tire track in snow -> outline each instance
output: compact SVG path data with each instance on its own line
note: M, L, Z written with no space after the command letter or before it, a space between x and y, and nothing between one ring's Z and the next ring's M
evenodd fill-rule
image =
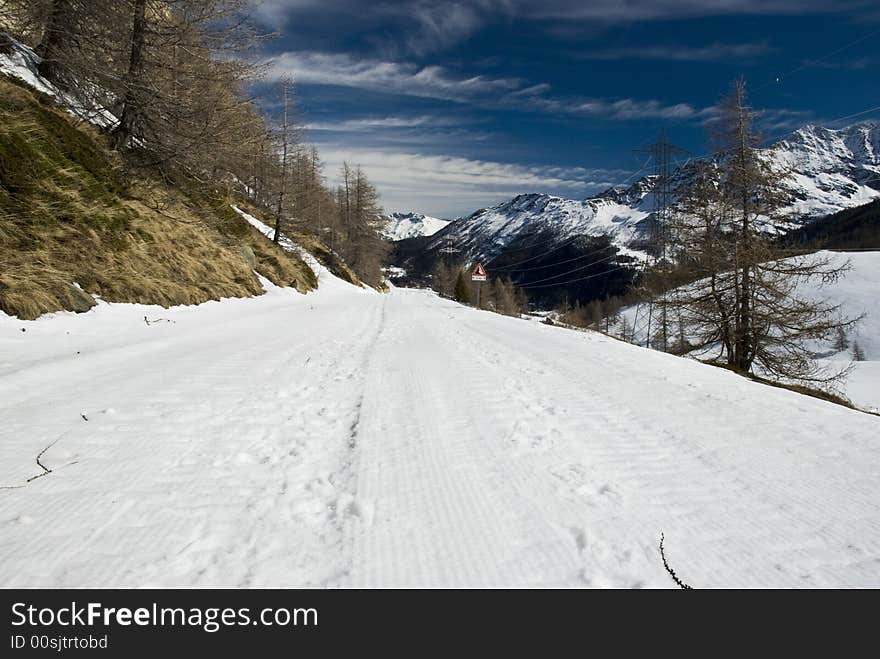
M339 547L342 558L342 566L338 572L322 584L325 587L337 587L343 584L349 579L354 561L351 541L352 527L364 523L370 524L372 520L372 510L357 497L357 485L361 446L360 439L364 406L367 395L373 361L386 324L387 296L382 296L377 327L370 337L358 368L358 393L348 431L348 450L338 473L341 493L332 506L335 525L340 537Z
M362 453L358 474L357 496L373 511L373 524L351 529L356 562L349 585L509 585L572 584L578 577L578 559L567 528L548 523L545 513L508 481L509 473L493 474L499 455L485 447L496 440L478 434L495 423L484 419L495 401L468 399L464 383L477 380L476 366L461 359L437 338L433 317L426 323L412 314L407 297L391 297L394 312L381 354L385 360L373 375L364 411ZM417 352L391 349L417 342Z

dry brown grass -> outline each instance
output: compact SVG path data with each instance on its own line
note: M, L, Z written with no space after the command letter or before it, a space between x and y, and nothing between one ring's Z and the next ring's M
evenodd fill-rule
M25 89L0 78L0 310L27 320L57 310L83 311L94 304L91 293L111 302L138 302L165 306L199 303L218 298L258 295L264 293L253 271L252 255L256 260L256 270L278 286L293 286L305 293L317 285L312 271L302 260L269 243L241 219L222 212L219 202L196 201L176 189L143 182L125 186L117 172L119 165L92 127L74 127L69 117Z

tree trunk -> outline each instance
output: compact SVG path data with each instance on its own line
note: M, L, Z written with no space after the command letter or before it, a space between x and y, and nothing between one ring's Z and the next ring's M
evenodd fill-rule
M282 146L281 177L278 196L273 242L278 244L280 237L283 212L283 204L286 185L288 158L288 114L289 92L289 82L285 79L282 83L283 101Z
M748 160L750 156L743 93L741 86L738 90L739 121L738 126L738 154L741 182L740 198L741 210L741 245L742 249L741 280L739 294L739 313L740 319L736 350L736 366L744 371L751 370L751 336L752 332L751 295L751 264L752 256L750 247L751 237L750 217L751 209L751 195L756 181L749 180L751 176Z
M119 124L114 131L114 147L118 149L126 145L134 132L139 106L138 90L143 62L146 31L146 0L134 0L134 9L131 48L129 66L126 81L126 87Z
M38 66L38 72L45 78L56 83L61 82L61 73L62 67L59 58L69 41L76 40L72 33L75 21L74 10L71 0L53 0L45 29L40 42L35 51L42 59Z

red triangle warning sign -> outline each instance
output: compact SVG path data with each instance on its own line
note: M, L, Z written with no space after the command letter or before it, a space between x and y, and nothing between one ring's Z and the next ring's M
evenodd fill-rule
M487 281L487 274L484 268L481 263L478 263L472 272L471 276L473 281Z

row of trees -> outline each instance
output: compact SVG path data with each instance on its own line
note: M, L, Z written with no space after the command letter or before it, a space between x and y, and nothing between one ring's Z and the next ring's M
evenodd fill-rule
M578 327L588 328L609 333L620 319L619 311L625 304L624 298L613 296L602 299L593 300L583 305L576 299L573 305L566 299L556 308L556 314L561 322Z
M65 92L82 116L103 125L111 135L114 148L141 156L137 163L177 168L204 179L236 171L265 128L265 119L247 95L246 86L260 74L255 56L260 37L248 19L249 0L4 0L1 19L5 28L34 46L41 59L38 72Z
M432 288L442 295L464 304L477 305L481 308L490 310L506 315L517 316L528 311L528 299L523 289L516 287L508 277L491 277L487 282L472 282L468 270L460 265L454 265L441 261L436 264L431 277Z
M255 2L248 0L5 0L0 3L0 27L36 49L41 74L61 89L81 117L103 127L113 148L123 154L129 167L157 171L170 179L183 175L189 180L242 193L274 216L277 229L315 232L323 237L367 283L380 283L384 243L371 231L381 220L377 192L360 169L344 165L338 191L327 187L317 151L305 144L296 116L292 82L284 79L276 86L282 109L281 123L270 120L253 94L263 73L258 57L261 36L250 18Z
M840 307L807 294L807 290L834 282L848 270L848 264L823 255L791 256L779 250L766 227L786 219L782 212L788 201L781 183L788 172L775 168L757 147L763 142L753 126L757 115L747 102L745 83L739 80L722 102L715 137L716 157L696 164L690 181L677 193L679 198L670 233L678 268L664 282L662 269L651 278L654 326L647 341L668 351L714 350L716 359L742 372L757 371L786 380L820 383L835 380L841 373L820 371L810 349L811 342L833 340L837 333L844 332L858 320L843 317ZM681 286L682 272L690 282Z

